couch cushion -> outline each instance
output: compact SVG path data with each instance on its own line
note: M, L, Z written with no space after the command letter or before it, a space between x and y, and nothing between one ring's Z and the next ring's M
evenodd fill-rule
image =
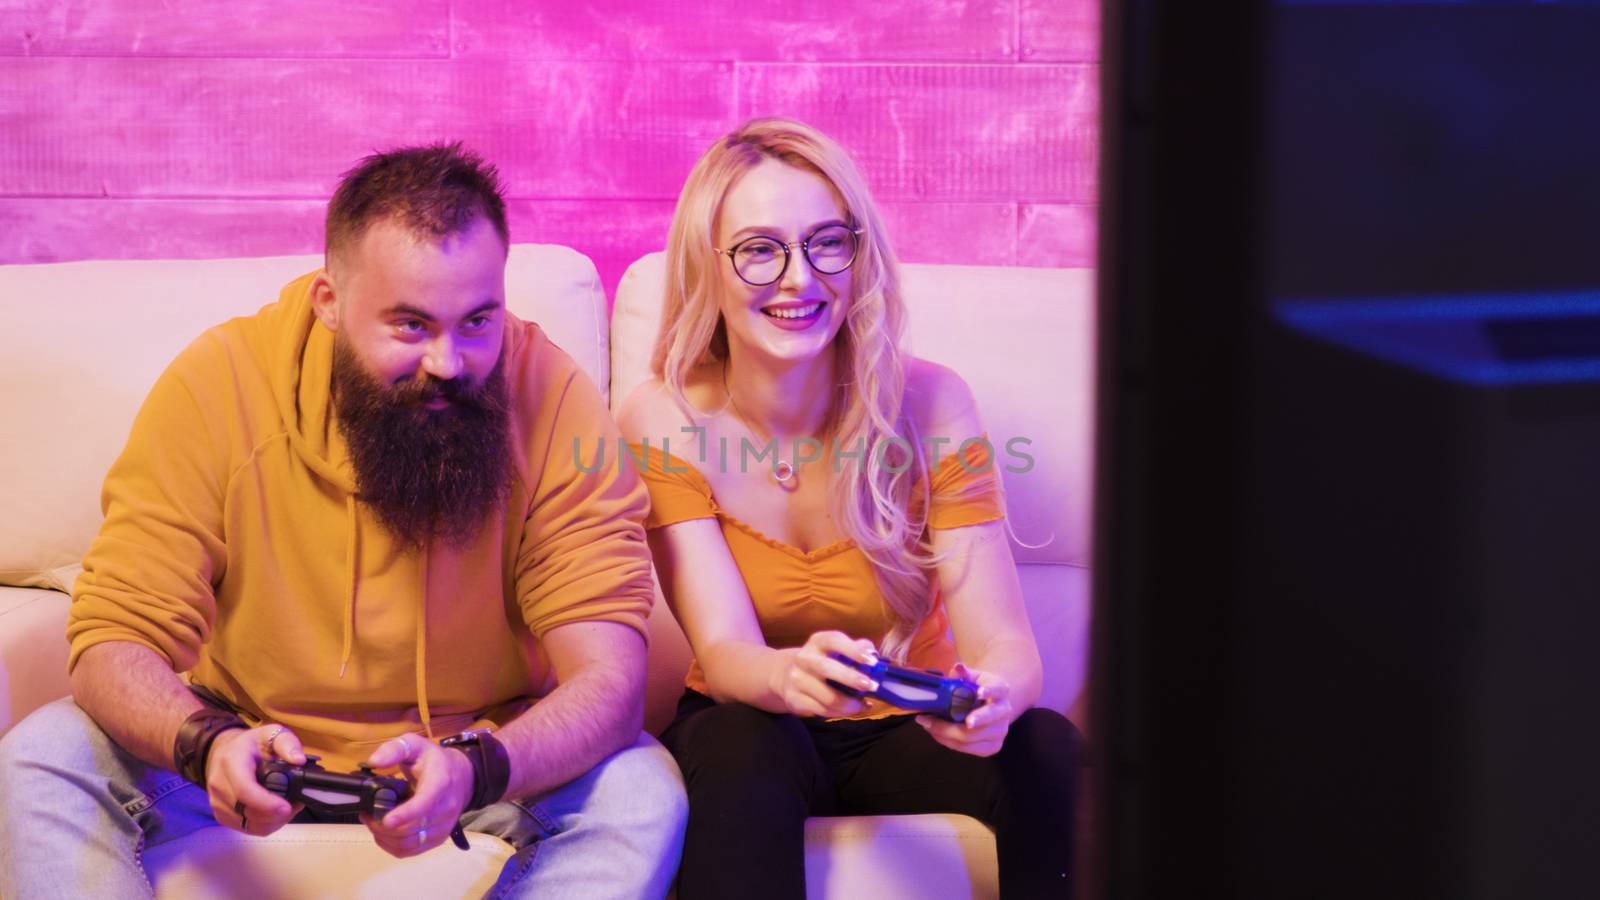
M1089 565L1090 543L1095 353L1094 279L1092 270L907 264L903 266L904 290L910 314L909 348L913 354L953 368L971 384L1000 465L1023 472L1004 471L1009 518L1020 543L1012 546L1018 561ZM659 325L665 255L657 251L632 264L621 279L612 313L612 409L648 377L648 364Z
M805 877L807 898L846 897L914 897L923 900L998 898L996 854L992 832L976 819L954 814L811 818L806 823Z
M1053 709L1067 716L1083 731L1087 731L1087 682L1090 635L1090 571L1085 567L1061 564L1023 563L1018 566L1019 580L1043 663L1043 682L1037 706Z
M67 659L66 622L70 600L66 594L48 589L0 586L0 737L36 707L69 693L66 667Z
M320 255L250 259L102 261L0 267L0 348L6 361L0 372L0 395L7 397L7 414L0 428L0 472L4 472L7 506L0 520L0 583L69 589L79 561L100 524L99 493L106 471L124 445L134 414L156 377L182 348L210 326L269 304L288 280L322 265ZM604 393L609 377L605 299L593 264L579 252L561 246L525 244L512 246L507 269L508 307L517 315L538 322L587 372Z
M487 892L514 851L496 836L467 832L470 850L464 853L448 842L418 856L398 860L379 848L363 825L288 825L268 837L254 837L221 827L206 828L183 839L154 847L144 854L144 864L159 898L229 897L274 898L333 897L346 898L435 897L478 897Z

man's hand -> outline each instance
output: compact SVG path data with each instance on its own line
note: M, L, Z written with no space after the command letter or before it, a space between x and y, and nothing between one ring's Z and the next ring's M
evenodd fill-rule
M302 808L268 791L256 781L257 760L274 756L298 765L306 763L303 749L297 737L285 727L270 724L252 729L233 729L220 733L212 744L206 764L207 789L213 814L218 823L258 836L271 834L289 822Z
M979 685L977 695L985 704L969 713L963 722L957 723L929 715L918 715L915 720L939 743L956 751L984 757L991 756L1000 750L1011 722L1020 714L1009 701L1010 686L1002 677L991 673L971 670L957 662L954 674L974 681Z
M398 767L415 788L411 799L387 812L380 820L363 813L361 817L380 847L397 859L414 856L441 844L448 839L473 793L474 774L471 762L462 752L440 746L418 735L407 735L383 742L368 758L367 764L375 769Z

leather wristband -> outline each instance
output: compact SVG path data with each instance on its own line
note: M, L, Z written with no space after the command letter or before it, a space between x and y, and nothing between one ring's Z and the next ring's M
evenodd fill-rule
M212 744L218 735L229 729L247 729L248 725L235 714L210 707L206 707L192 713L180 726L175 739L173 752L174 770L188 781L202 788L206 788L206 764Z
M472 796L464 811L477 810L493 804L502 799L508 787L510 770L509 756L503 745L485 728L446 737L440 741L440 746L448 747L464 754L472 764L474 775Z

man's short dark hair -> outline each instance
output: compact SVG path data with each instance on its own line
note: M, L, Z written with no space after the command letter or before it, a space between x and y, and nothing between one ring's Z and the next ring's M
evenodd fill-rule
M506 245L510 245L502 189L496 168L458 143L401 148L368 156L343 176L329 204L325 224L325 256L330 259L356 245L371 224L391 218L416 235L437 238L462 231L480 216L487 218Z

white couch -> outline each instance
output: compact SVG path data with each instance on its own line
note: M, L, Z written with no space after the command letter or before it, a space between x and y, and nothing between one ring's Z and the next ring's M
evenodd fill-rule
M318 256L228 260L108 261L0 267L0 397L0 470L6 504L0 519L0 735L40 704L66 694L64 626L70 587L99 521L99 487L149 386L181 347L208 326L271 302L282 283L321 264ZM1006 475L1011 520L1020 539L1038 548L1015 547L1029 610L1048 667L1042 704L1067 713L1084 729L1083 687L1087 652L1093 348L1092 279L1088 271L907 266L915 353L953 366L971 382L1005 463L1004 439L1028 438L1033 471ZM359 826L294 825L264 840L214 828L148 854L145 861L159 896L345 897L411 895L476 896L492 882L510 848L493 836L471 835L471 853L446 847L410 860L393 860L370 843ZM997 894L992 837L982 825L958 815L813 819L807 827L807 886L810 897L983 897ZM592 263L576 251L554 245L515 245L507 265L508 305L517 315L538 321L615 403L643 378L659 310L660 254L646 256L620 282L612 321ZM663 603L654 612L646 725L656 733L670 720L687 664L688 648Z

